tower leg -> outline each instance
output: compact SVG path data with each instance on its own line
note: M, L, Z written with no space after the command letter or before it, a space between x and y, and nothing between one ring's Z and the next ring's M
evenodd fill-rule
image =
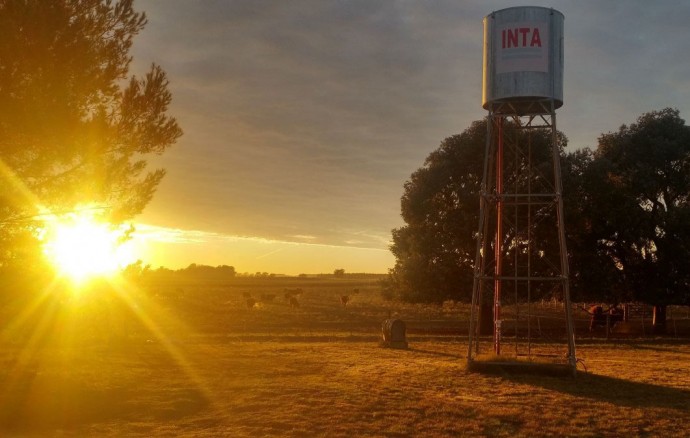
M504 334L515 334L515 355L520 356L519 337L525 335L520 330L516 315L513 326L504 324L506 317L510 318L512 306L517 309L527 299L527 315L522 316L527 322L527 353L531 354L531 300L540 298L532 295L532 289L542 292L554 287L562 292L568 352L568 364L575 374L577 361L576 357L569 284L569 273L564 221L560 154L553 102L542 101L534 106L534 114L522 115L513 113L511 105L492 107L487 122L487 135L484 162L484 170L480 191L480 205L474 273L468 353L468 363L479 351L480 324L492 319L493 339L493 352L497 355L505 354L501 346ZM493 311L490 317L481 316L482 300ZM515 290L514 304L509 295L501 295L511 287ZM540 140L539 147L548 149L533 150L533 136ZM548 159L552 160L553 176L548 173ZM553 245L544 245L547 239Z

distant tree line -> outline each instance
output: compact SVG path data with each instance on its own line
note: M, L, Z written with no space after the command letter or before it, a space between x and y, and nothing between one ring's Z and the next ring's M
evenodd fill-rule
M125 268L125 274L132 273L148 278L153 278L157 279L166 278L181 278L193 280L226 280L235 278L237 274L234 266L224 265L212 266L193 263L184 268L175 270L163 267L160 267L154 270L147 266L142 266L140 261Z
M236 279L262 279L277 280L294 279L315 280L329 278L351 280L380 280L387 274L355 273L345 273L345 269L336 269L333 273L311 274L300 274L296 277L280 274L258 271L254 273L238 273L234 266L224 265L213 266L193 263L184 268L174 269L163 267L152 269L150 265L146 265L140 260L123 269L123 275L130 280L163 280L224 281Z
M676 109L668 108L643 114L634 124L621 126L618 131L601 135L595 150L587 148L566 153L567 138L558 133L558 141L561 153L566 228L573 299L614 303L639 301L663 308L669 304L690 305L690 130ZM486 119L475 122L461 134L446 138L405 184L401 204L401 213L406 225L393 230L391 250L397 260L384 283L384 291L388 296L414 302L441 302L448 299L468 301L471 295L476 232L486 133ZM532 140L534 155L549 153L549 139L537 132ZM541 251L555 250L538 243Z

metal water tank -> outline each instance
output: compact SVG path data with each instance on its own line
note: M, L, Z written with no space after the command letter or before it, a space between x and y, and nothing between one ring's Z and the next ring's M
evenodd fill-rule
M549 102L541 108L550 107L552 101L554 110L563 105L563 40L564 18L563 14L551 8L529 7L512 7L496 11L484 17L483 85L482 106L488 110L502 110L498 108L512 108L516 113L531 112L535 111L534 101Z

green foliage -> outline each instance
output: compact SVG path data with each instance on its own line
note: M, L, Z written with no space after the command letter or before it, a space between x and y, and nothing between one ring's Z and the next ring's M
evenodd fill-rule
M3 245L3 263L7 263L9 253L14 253L13 236L22 234L33 226L24 219L50 211L66 211L85 204L106 206L107 220L120 221L140 213L152 196L165 173L162 169L147 171L145 155L163 153L182 133L175 119L166 114L171 97L165 72L155 64L143 77L129 77L130 51L133 38L146 24L146 15L133 11L132 0L111 1L91 0L8 0L0 3L0 28L4 30L0 43L0 232Z
M592 227L598 227L592 217L599 211L618 210L615 206L608 204L607 197L613 188L594 175L602 170L595 164L593 152L587 148L567 154L562 160L565 219L570 268L570 282L572 298L577 301L586 301L614 303L628 301L632 299L624 285L620 283L618 270L614 264L608 261L607 247L599 245L597 233Z
M642 115L633 125L621 127L617 132L601 135L597 150L571 154L568 161L573 169L578 169L577 181L570 181L569 188L573 189L579 202L569 202L572 207L567 224L575 241L572 262L576 274L575 281L580 290L589 289L591 295L608 298L613 302L633 299L657 305L690 303L690 170L690 129L680 117L678 110L668 108Z
M423 167L414 172L405 185L405 190L401 202L401 212L406 225L393 231L393 243L390 248L396 258L396 264L389 274L390 289L395 290L394 295L406 301L421 302L442 302L448 299L459 299L467 296L467 285L471 285L472 265L474 257L474 234L477 223L478 194L482 176L482 169L486 130L486 122L478 121L461 134L444 139L439 148L427 157Z
M475 122L461 134L446 138L437 149L428 156L423 167L414 172L405 185L405 191L401 201L401 212L406 225L392 231L393 242L391 249L396 258L396 265L390 272L385 289L387 295L414 302L442 302L449 299L468 301L471 297L479 208L479 192L482 180L487 129L486 120ZM505 128L508 134L524 142L530 141L537 161L546 163L540 174L551 172L549 138L543 133L532 134L531 138L509 125ZM505 184L527 184L526 180L511 181ZM561 145L566 142L565 136L559 135Z
M147 266L142 269L140 261L128 267L134 272L140 271L140 276L149 279L193 280L198 281L204 280L225 281L234 279L237 275L235 268L233 266L225 265L212 266L193 263L183 269L173 270L162 267L153 271ZM257 277L263 276L261 273L257 273ZM264 276L269 277L268 272Z
M562 155L563 194L573 296L577 300L603 301L612 303L637 300L656 305L690 304L690 136L690 129L673 108L643 114L634 125L620 127L618 132L601 135L596 151L585 149ZM386 296L411 301L440 302L446 299L468 300L471 292L479 198L486 133L486 123L476 122L462 134L447 138L406 183L400 206L406 225L392 231L393 241L391 248L397 262L383 286ZM535 237L532 250L541 254L557 254L558 241L548 238L551 209L534 213L542 219L535 222L532 232ZM539 134L534 135L530 140L535 161L545 164L534 173L550 177L549 139ZM547 265L540 266L535 262L532 273L549 275ZM508 180L505 185L527 185L528 179ZM567 139L559 133L559 148L563 149ZM521 135L510 131L509 125L505 135ZM532 178L529 182L535 188L538 181Z
M136 262L131 264L127 266L122 270L122 274L124 278L133 283L140 283L143 279L145 277L150 274L151 270L151 266L143 264L142 260L137 260Z

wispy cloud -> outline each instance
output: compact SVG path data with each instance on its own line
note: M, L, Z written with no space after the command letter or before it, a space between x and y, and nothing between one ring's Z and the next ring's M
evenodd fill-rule
M256 260L260 260L275 254L279 253L283 251L283 248L279 248L264 254L262 254L256 257Z
M317 236L309 235L304 235L299 234L295 235L289 236L290 237L297 240L304 241L313 241L318 239L318 237Z
M259 244L304 245L334 248L353 246L359 249L378 250L382 248L368 247L361 245L337 245L314 242L313 241L319 239L315 236L303 235L297 235L291 236L294 240L282 240L251 236L241 236L197 230L187 230L175 228L170 228L147 224L136 224L136 231L133 235L135 238L153 242L176 244L199 244L216 243L249 242ZM356 241L361 244L361 241Z
M135 40L133 69L144 72L153 60L167 71L173 96L171 111L186 132L177 145L153 164L169 171L141 221L171 227L158 237L171 242L194 244L209 242L324 246L310 248L362 247L387 251L391 229L401 226L400 203L404 183L446 136L458 133L486 114L481 108L482 18L493 10L507 7L505 0L442 0L433 2L302 0L290 1L241 1L138 0L135 6L147 12L149 25ZM623 2L536 0L532 4L557 8L566 16L564 105L559 111L559 125L575 148L595 145L598 135L632 122L644 112L668 106L678 107L686 118L690 112L690 58L685 56L690 35L690 2L650 2L637 0Z
M269 272L289 274L329 272L336 268L344 268L350 272L386 272L393 262L390 252L379 248L347 245L331 245L319 243L268 239L260 237L236 236L219 233L154 226L146 224L138 224L134 237L145 263L176 269L194 263L213 265L231 264L240 272Z

